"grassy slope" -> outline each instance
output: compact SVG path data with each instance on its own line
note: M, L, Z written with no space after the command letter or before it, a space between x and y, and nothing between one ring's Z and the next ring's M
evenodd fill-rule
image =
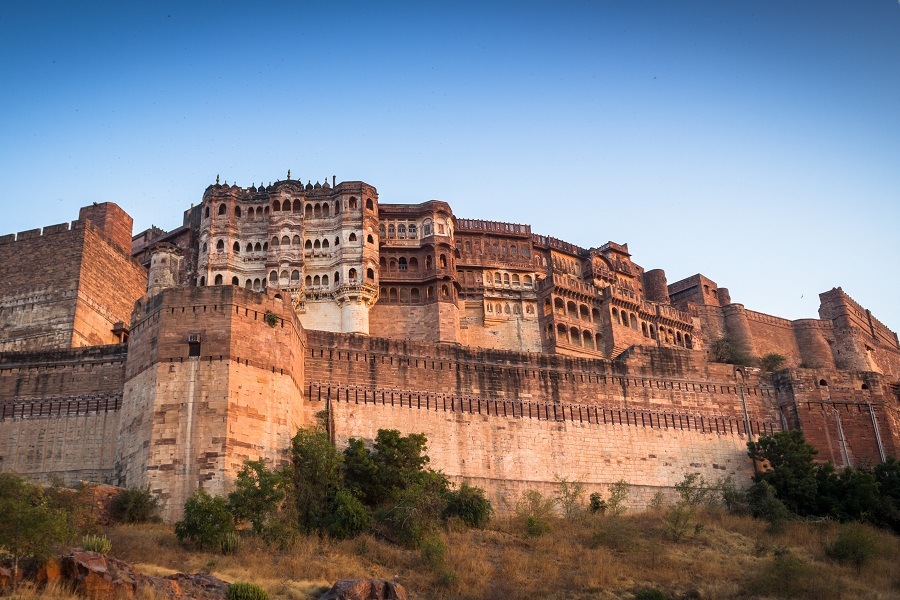
M860 577L853 566L837 563L824 554L843 526L832 523L793 523L780 532L771 532L764 522L714 511L701 514L680 543L670 540L662 511L618 517L592 517L576 523L553 521L551 533L535 538L525 538L521 525L512 521L496 523L484 530L443 532L448 546L444 567L428 568L419 553L367 536L343 542L304 536L288 550L278 551L253 538L246 538L239 554L232 556L184 550L177 542L170 527L162 525L118 526L107 532L113 543L112 555L135 565L140 571L150 575L205 571L230 581L241 580L259 582L274 598L313 599L338 578L371 577L396 580L408 587L413 598L632 598L637 590L653 587L665 593L665 597L709 599L780 597L801 598L900 598L900 538L872 529L881 554L863 567ZM44 594L40 598L71 598L66 593Z

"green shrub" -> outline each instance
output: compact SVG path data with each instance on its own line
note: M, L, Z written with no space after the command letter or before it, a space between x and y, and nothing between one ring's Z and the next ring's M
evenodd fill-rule
M128 488L113 498L111 505L112 517L118 521L126 523L142 523L157 520L157 513L159 506L159 499L151 493L149 489Z
M630 489L629 485L625 480L620 480L610 486L610 495L607 501L607 512L612 515L621 515L627 510L626 503Z
M485 526L490 520L493 514L493 508L489 500L485 497L483 489L463 483L457 490L452 490L446 494L447 506L445 513L445 518L458 518L469 527L480 528Z
M551 529L549 523L545 520L535 516L528 516L525 521L525 531L526 537L538 537L544 534L549 533Z
M440 535L435 534L425 537L420 544L420 556L424 565L432 571L439 572L444 569L447 549L445 542Z
M761 481L751 486L747 491L747 502L752 516L766 521L777 531L788 521L796 517L777 496L774 487L765 481Z
M569 521L578 521L583 519L586 511L583 503L584 487L583 483L576 481L569 481L563 478L559 480L559 492L556 497L557 503L560 507L564 518Z
M667 596L661 591L656 588L642 588L635 591L634 598L636 600L666 600Z
M360 534L367 530L371 522L371 516L368 510L356 496L346 489L342 488L336 493L331 506L331 512L328 518L327 531L333 537L339 539L348 539Z
M99 553L106 555L111 549L111 541L106 536L92 535L86 535L82 538L81 547L85 550Z
M841 527L837 539L826 548L826 554L831 558L840 562L852 563L856 569L858 577L864 565L879 555L879 548L877 536L871 528L859 523L850 523Z
M237 553L241 545L241 539L236 531L229 531L223 535L220 544L220 548L223 555L232 555Z
M726 337L718 340L714 341L710 348L714 362L733 364L743 366L752 366L755 360L747 351L744 346Z
M213 497L204 490L198 489L184 504L184 518L176 523L174 529L176 535L180 542L191 541L201 548L215 548L220 546L225 535L234 530L232 516L228 508L227 501L221 497Z
M227 600L269 600L269 594L260 586L252 583L244 582L234 582L229 587L226 596Z
M591 513L596 514L604 514L607 509L607 504L605 500L603 500L601 494L596 492L590 494L589 499L589 509Z
M786 357L777 353L769 353L759 358L761 366L765 371L772 372L777 371L782 368L786 361Z

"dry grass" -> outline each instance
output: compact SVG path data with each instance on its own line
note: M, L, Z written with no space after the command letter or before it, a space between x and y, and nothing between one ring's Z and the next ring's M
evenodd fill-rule
M833 562L824 552L843 526L833 523L794 523L775 533L763 522L718 511L701 513L687 535L676 544L666 535L665 513L660 511L616 517L589 517L579 522L551 521L551 533L528 539L520 523L509 521L492 524L489 529L469 531L449 530L442 534L448 548L443 567L428 568L419 553L370 536L344 541L302 536L288 549L273 549L257 538L247 537L240 551L234 556L184 550L167 525L121 525L106 532L114 544L111 554L134 565L142 574L165 575L175 572L207 572L229 581L252 581L263 586L273 598L298 600L316 597L336 580L349 577L371 577L395 580L407 586L413 598L507 599L532 598L600 599L631 598L638 588L656 588L671 598L717 599L782 597L827 599L900 598L900 573L895 566L900 552L900 539L887 532L875 531L881 554L865 566L859 578L852 566ZM46 594L20 597L69 599L74 597L59 590Z

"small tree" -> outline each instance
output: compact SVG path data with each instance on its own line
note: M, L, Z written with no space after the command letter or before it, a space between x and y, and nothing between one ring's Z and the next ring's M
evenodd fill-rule
M804 516L817 514L817 507L819 502L816 469L813 460L818 451L806 442L800 430L791 430L760 437L757 442L748 442L749 457L755 460L767 462L770 469L754 476L756 482L765 482L773 487L776 495L791 512Z
M126 523L139 523L156 520L159 502L157 497L151 493L149 489L130 488L120 493L113 498L111 505L112 516L118 521Z
M226 534L234 531L232 516L225 498L212 496L204 490L198 489L184 504L184 518L176 523L174 529L176 535L181 542L188 540L196 544L199 548L210 547L220 547L223 539Z
M759 359L762 367L765 371L772 372L777 371L782 368L786 361L786 357L777 353L767 353Z
M556 499L562 511L564 518L569 521L577 521L581 519L585 516L586 510L583 502L584 490L584 484L578 481L569 481L564 478L559 480L559 492L556 497Z
M297 512L298 524L301 530L308 532L326 530L333 500L342 485L342 456L331 443L325 430L320 427L301 428L292 440L292 466L294 499Z
M5 473L0 475L0 550L12 558L13 568L13 585L16 585L20 558L33 556L40 560L49 556L52 546L62 541L68 533L68 524L67 515L63 511L49 507L41 488L26 482L20 477L13 474Z
M829 557L838 561L852 563L856 569L857 577L861 574L862 567L879 554L878 541L874 531L869 527L860 523L850 523L841 527L837 538L834 543L826 547L826 552Z
M231 510L236 519L250 521L254 534L262 534L268 520L278 509L285 496L281 474L268 468L263 460L246 461L235 481L235 490L228 495L228 503Z

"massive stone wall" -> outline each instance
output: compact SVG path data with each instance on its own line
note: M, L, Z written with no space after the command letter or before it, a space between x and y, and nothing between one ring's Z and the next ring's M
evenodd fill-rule
M430 465L458 483L464 481L483 488L500 513L509 513L524 492L532 489L554 496L562 480L583 482L586 492L607 492L610 485L621 480L632 484L629 503L633 508L646 508L656 491L671 495L673 486L691 472L701 473L709 482L731 475L740 486L748 482L753 468L746 454L746 434L723 427L716 432L711 422L694 422L691 430L684 419L647 411L608 411L563 405L529 404L526 409L513 403L483 403L476 410L471 404L432 397L425 403L420 397L397 397L392 405L382 396L369 396L363 401L336 394L330 404L335 442L343 447L350 437L373 441L379 429L396 429L405 434L422 433L427 437Z
M33 479L45 481L52 477L59 477L71 485L81 480L111 482L114 472L116 438L124 377L126 349L124 345L30 353L0 353L0 470L18 472Z

